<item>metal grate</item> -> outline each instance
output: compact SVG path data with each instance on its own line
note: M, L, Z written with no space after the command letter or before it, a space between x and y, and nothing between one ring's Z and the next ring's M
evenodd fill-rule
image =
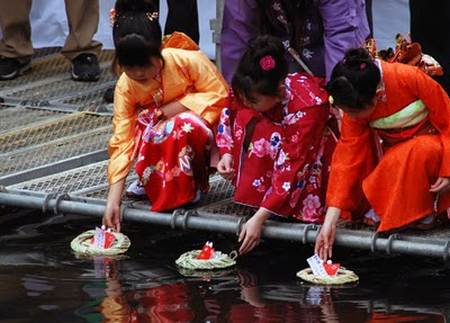
M89 187L98 186L99 184L106 183L106 173L108 161L104 161L78 168L68 171L34 180L14 185L11 188L50 193L68 193L81 190Z
M107 199L107 196L109 188L108 182L104 182L104 183L98 186L99 187L94 187L91 189L83 189L79 191L74 192L76 196L77 195L85 197L100 199ZM125 188L127 188L137 177L133 170L128 176L125 184ZM122 201L123 203L127 202L133 202L138 201L135 199L131 199L125 196L125 189L122 196Z
M201 207L197 210L201 211L216 214L222 214L238 216L242 217L243 216L252 216L255 212L255 208L245 206L234 203L230 197L229 199L224 200Z
M111 135L111 127L108 126L100 129L84 133L83 134L50 142L43 145L22 151L10 153L3 157L0 166L0 177L26 170L53 163L63 160L107 148L107 142Z
M234 188L230 182L223 179L220 175L216 174L216 175L210 177L209 183L210 187L208 194L204 198L201 205L205 205L217 202L232 197L234 192Z
M232 196L234 190L232 184L222 178L218 175L213 175L215 176L210 177L210 190L206 195L201 203L196 206L200 207L229 198ZM108 187L106 185L105 187L101 187L96 190L85 193L82 193L79 195L94 198L101 198L106 199L108 191ZM129 186L138 176L133 171L128 177L125 188ZM137 200L126 198L124 195L123 202L132 202ZM140 202L145 203L145 200Z
M34 53L32 59L37 59L52 55L58 55L60 52L62 48L63 47L46 47L42 48L34 49Z
M108 82L104 81L107 82L101 87L93 91L87 91L79 93L68 98L56 101L62 103L66 105L71 105L81 107L85 111L97 111L98 107L106 104L103 99L103 96L105 92L109 87L114 85L116 83L113 81Z
M99 84L103 92L108 87L102 83L109 82L113 82L115 78L110 72L103 72L98 82L98 83L84 82L75 82L68 77L64 79L56 79L52 82L41 84L39 83L33 84L26 88L19 90L12 90L4 94L5 97L13 97L23 103L34 105L42 105L49 106L54 101L62 98L71 97L75 97L85 92L91 92L93 87L99 87Z
M5 105L0 105L0 134L11 130L17 128L28 126L34 123L41 122L44 120L51 120L65 116L65 114L61 112L31 108L17 107L13 107Z
M44 124L38 126L0 135L0 154L2 154L16 150L20 148L34 146L32 145L42 144L63 137L83 133L93 129L109 125L111 124L111 119L108 117L86 113L77 113L55 121Z

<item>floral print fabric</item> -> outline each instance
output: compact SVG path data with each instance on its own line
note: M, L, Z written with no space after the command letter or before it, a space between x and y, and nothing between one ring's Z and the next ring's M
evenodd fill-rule
M262 207L277 215L292 217L307 222L318 223L322 222L325 209L324 201L331 157L337 139L330 128L333 123L328 104L326 91L322 89L322 80L302 73L289 75L285 82L286 94L282 103L267 113L260 113L243 105L236 97L231 97L229 106L223 109L216 137L216 141L221 154L229 153L233 156L235 173L234 182L236 186L234 199L238 203L256 207Z

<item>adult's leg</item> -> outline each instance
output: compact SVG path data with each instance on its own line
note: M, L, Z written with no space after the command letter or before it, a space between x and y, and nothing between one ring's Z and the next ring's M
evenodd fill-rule
M97 58L101 51L102 44L92 39L97 30L99 19L99 0L65 0L66 10L69 26L69 35L66 40L62 53L65 57L72 61L72 68L71 72L73 80L82 81L95 81L99 79L100 75L100 70Z
M31 42L31 29L29 17L32 1L30 0L22 0L18 1L0 1L0 26L4 37L0 41L0 56L11 58L20 58L28 60L33 53L33 48Z
M176 31L184 32L197 43L199 42L199 30L198 15L197 0L167 0L168 8L168 14L164 30L164 34L170 34Z
M222 72L226 80L230 82L238 62L248 46L248 42L258 34L259 28L260 9L256 0L226 0L224 8L223 22L220 42L221 52L221 62Z
M0 80L8 80L13 79L31 69L30 63L33 52L33 48L31 42L31 30L29 18L29 14L31 9L31 0L15 1L8 1L4 0L0 2L0 28L3 33L3 37L0 41Z
M372 4L372 0L365 0L366 6L366 10L367 18L369 26L370 32L370 36L368 37L373 37L373 21Z
M63 47L62 54L70 60L71 60L83 53L90 53L98 56L100 53L102 45L100 42L93 40L93 36L97 31L99 20L99 0L65 0L66 10L69 26L69 34Z

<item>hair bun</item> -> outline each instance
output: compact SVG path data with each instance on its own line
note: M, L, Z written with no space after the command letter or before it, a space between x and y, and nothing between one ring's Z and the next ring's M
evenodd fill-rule
M330 81L327 85L327 89L331 95L335 98L335 102L338 106L344 102L348 105L352 106L358 104L358 98L357 93L355 89L349 80L344 76L340 76Z
M277 38L273 36L267 35L262 35L252 40L249 45L249 48L254 56L261 58L268 55L274 56L276 57L283 56L285 51L284 47L281 41Z
M361 63L368 63L372 61L372 59L369 53L366 49L362 48L356 48L348 51L345 55L344 60L343 58L344 64L345 64L349 66L357 66L359 67Z
M143 13L156 11L152 1L150 0L117 0L115 5L115 9L118 15L123 14L128 12L139 13Z

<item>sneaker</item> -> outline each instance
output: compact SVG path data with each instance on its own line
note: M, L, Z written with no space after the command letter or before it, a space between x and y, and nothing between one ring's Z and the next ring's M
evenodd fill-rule
M115 85L114 85L110 87L105 91L105 92L103 96L103 100L107 103L113 103L114 99Z
M422 219L411 225L414 229L424 230L428 230L433 228L438 225L437 217L434 215L429 215Z
M196 195L192 201L190 203L196 204L197 203L201 202L203 199L203 193L198 189L196 193Z
M372 209L369 210L369 211L365 213L363 219L363 223L371 227L378 227L378 224L379 226L381 220L377 213Z
M10 80L15 78L23 74L31 69L31 59L28 59L23 62L16 58L0 57L0 80Z
M145 188L144 187L140 181L141 180L136 180L130 184L126 190L126 196L132 198L145 198L146 196Z
M78 81L97 81L100 77L101 72L96 54L84 53L79 55L72 60L72 70L71 72L73 80Z

